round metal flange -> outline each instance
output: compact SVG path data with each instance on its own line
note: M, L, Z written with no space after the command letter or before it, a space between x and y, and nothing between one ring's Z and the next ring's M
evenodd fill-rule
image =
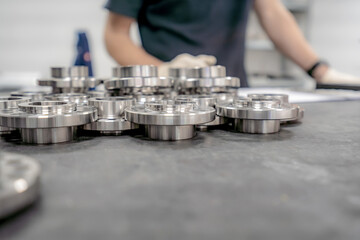
M49 93L50 92L40 91L16 91L11 93L11 96L18 97L25 97L29 98L33 101L39 101L44 100L44 96L48 95Z
M61 101L65 102L74 103L78 105L87 105L88 101L88 97L86 94L78 93L62 93L58 94L53 94L45 96L45 100L52 101Z
M23 97L12 96L8 97L0 97L0 110L5 110L14 109L18 108L18 104L23 103L30 102L31 99L27 97ZM5 127L0 125L0 135L3 135L10 134L14 131L16 131L16 129L14 128Z
M16 154L1 152L0 155L0 220L32 204L38 198L40 187L40 165L33 159L26 156Z
M269 100L268 99L258 100L247 98L239 97L234 100L234 103L226 104L217 104L217 113L219 116L229 118L233 120L234 130L247 133L272 133L280 131L280 121L295 119L298 115L299 110L297 107L290 104L281 104L281 101L277 99L273 99Z
M134 65L130 66L121 66L113 68L113 77L123 78L140 77L149 78L154 77L158 77L158 69L156 66L150 65Z
M261 101L262 100L279 100L281 104L281 105L286 106L286 105L298 108L298 114L295 118L291 119L281 120L281 123L290 123L295 122L301 120L304 116L304 109L299 106L300 105L294 104L290 104L289 101L289 96L286 94L278 94L260 93L256 93L254 94L248 94L248 97L252 99L253 100L257 100Z
M51 86L53 89L52 93L82 93L86 92L89 88L93 88L100 84L102 81L88 76L88 66L74 66L69 68L63 67L55 67L51 68L51 78L45 79L38 79L37 81L39 86Z
M136 124L145 125L145 132L148 137L159 140L179 140L192 138L195 134L195 125L212 121L215 117L215 109L211 107L205 107L201 108L194 103L176 103L173 101L159 101L157 102L148 102L142 105L135 105L130 107L125 110L125 116L128 121L136 123Z
M223 104L232 103L234 99L235 95L235 93L227 92L220 92L216 93L211 93L211 97L212 96L217 99L217 103L219 104L221 103Z
M164 95L156 94L137 94L136 96L135 94L136 102L139 104L144 104L146 102L150 102L163 100L164 99Z
M202 67L200 70L200 78L222 78L226 77L226 67L224 66L219 65L216 65L212 66Z
M175 98L175 102L180 103L195 102L198 106L203 107L215 107L216 103L216 98L213 97L209 95L180 95Z
M121 96L119 97L115 97L93 98L89 99L89 105L96 107L98 110L98 115L99 119L96 121L85 125L82 129L89 131L96 131L106 135L111 134L119 135L125 131L136 129L138 128L138 125L128 121L124 117L124 112L126 108L134 104L136 102L132 96Z
M172 86L172 80L171 78L163 77L130 77L128 78L113 78L109 80L105 81L104 85L107 90L125 89L150 88L171 88Z
M72 140L76 132L75 126L83 125L95 121L97 118L97 109L92 106L77 106L73 103L69 103L58 101L41 101L37 102L32 102L19 104L19 109L0 110L0 125L7 127L20 129L23 142L30 143L45 144L63 142Z

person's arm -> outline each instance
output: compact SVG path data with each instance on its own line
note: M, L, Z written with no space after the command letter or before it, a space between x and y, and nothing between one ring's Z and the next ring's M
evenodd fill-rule
M276 47L285 55L306 71L310 69L319 59L319 58L306 40L299 28L293 16L279 0L255 0L254 5L255 11L263 28ZM318 81L321 79L328 69L327 65L320 65L313 73L314 78Z
M105 29L105 42L107 50L117 63L121 65L158 65L162 64L162 61L147 53L143 48L138 46L133 43L130 37L130 32L129 34L131 24L136 20L126 16L113 13L109 11L109 13Z

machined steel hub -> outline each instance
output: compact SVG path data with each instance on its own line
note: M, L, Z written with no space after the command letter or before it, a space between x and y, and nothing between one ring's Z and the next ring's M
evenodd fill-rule
M281 123L290 123L300 121L304 116L304 108L303 108L296 104L293 104L289 103L289 96L286 94L279 94L261 93L257 93L253 94L248 94L248 97L254 100L279 100L281 105L285 106L286 105L292 105L293 107L297 107L299 110L298 115L293 119L281 120Z
M94 122L87 124L83 127L84 130L95 131L101 134L108 135L119 135L131 130L137 129L138 125L128 121L124 117L124 113L126 108L133 105L135 101L132 96L121 96L117 97L91 98L89 100L89 105L98 108L98 120Z
M94 88L102 82L102 80L91 77L89 77L88 72L88 66L74 66L69 68L63 67L51 67L51 77L47 79L38 79L38 85L43 86L48 86L52 87L52 93L83 93L87 92L89 88Z
M207 94L223 92L235 92L240 86L240 78L226 76L226 67L219 65L211 66L199 68L200 67L192 68L188 68L183 70L179 69L170 69L169 73L176 78L175 82L179 82L181 93L186 94Z
M204 108L211 107L216 108L217 101L218 100L210 95L180 95L175 98L175 102L178 103L194 103L200 107L200 108ZM210 122L202 124L197 125L196 128L201 131L207 131L209 127L212 128L219 127L217 126L224 125L226 122L226 118L222 117L216 115L214 120Z
M165 77L158 77L158 70L156 66L148 65L136 65L134 66L122 66L113 68L113 77L108 80L104 83L106 89L111 92L111 95L119 95L144 94L170 94L172 86L172 79Z
M18 108L18 105L21 103L31 102L31 99L26 97L19 97L11 96L9 97L0 97L0 111L3 110L9 110ZM11 128L3 126L0 123L0 135L9 134L10 134L14 131L16 131L16 128Z
M0 220L32 204L37 198L39 194L40 178L40 167L36 160L29 157L21 155L2 152L0 154Z
M195 136L195 125L203 124L214 120L215 116L215 109L211 107L201 108L194 103L176 103L173 101L164 101L148 102L142 105L135 105L130 107L125 110L125 116L128 121L145 126L145 133L149 138L159 140L182 140L191 138Z
M0 125L7 127L20 129L22 141L26 143L43 144L57 143L70 141L75 137L76 131L76 127L95 121L97 118L97 108L90 106L77 106L73 103L68 103L60 101L37 101L39 102L20 103L18 109L0 110Z
M228 118L232 121L233 126L236 131L247 133L275 133L280 131L280 122L290 120L296 118L299 113L299 108L296 106L288 104L281 104L281 101L277 99L265 100L261 100L239 97L229 104L221 104L217 105L217 115Z

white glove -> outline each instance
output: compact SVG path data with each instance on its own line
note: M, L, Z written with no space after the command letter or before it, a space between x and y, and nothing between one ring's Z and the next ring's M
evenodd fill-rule
M319 83L324 84L332 84L351 85L360 85L360 78L349 74L343 73L333 69L329 68L321 78L319 81Z
M188 54L184 53L177 56L169 62L166 62L162 64L158 67L158 70L159 76L168 76L168 72L169 68L184 68L203 67L210 66L215 64L217 60L214 56L206 55L201 55L195 56Z

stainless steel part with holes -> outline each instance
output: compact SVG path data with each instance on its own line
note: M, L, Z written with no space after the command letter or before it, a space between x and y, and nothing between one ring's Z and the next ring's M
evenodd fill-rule
M211 66L199 68L188 68L181 71L180 69L172 69L168 72L176 77L179 84L181 93L188 94L200 93L201 94L208 94L212 93L233 91L240 87L240 79L235 77L230 77L226 76L226 67L219 65Z
M20 129L20 132L22 137L22 141L27 143L44 144L56 143L69 141L74 138L76 131L76 126L80 126L95 121L97 118L97 109L92 106L77 106L73 103L69 103L58 101L39 101L37 102L32 102L19 104L19 108L17 109L4 110L0 111L0 124L7 127Z
M210 95L180 95L175 98L175 102L180 103L194 102L195 103L201 108L212 107L216 108L217 99ZM200 131L204 131L208 130L208 127L216 127L222 125L226 123L226 118L222 117L216 115L214 120L210 122L202 124L200 124L196 126Z
M78 105L87 105L88 101L88 95L81 93L62 93L58 94L52 94L45 96L45 100L50 101L60 101L74 103Z
M274 133L280 131L280 121L285 120L283 121L296 118L299 113L299 107L288 104L281 104L281 101L276 99L268 100L255 100L248 98L239 97L234 99L233 103L227 104L217 104L217 115L228 118L232 121L233 126L236 131L248 133Z
M39 101L44 100L44 96L45 96L51 93L43 91L42 91L18 91L14 92L11 92L11 96L20 97L25 97L29 98L33 101Z
M38 198L40 187L40 166L35 160L27 156L9 153L0 152L0 220L32 204Z
M124 112L127 107L131 106L136 102L132 96L120 96L118 97L92 98L89 99L89 105L98 108L98 115L99 119L96 121L85 125L82 129L89 131L95 131L99 133L107 135L111 134L114 135L118 135L126 131L136 129L138 128L138 125L131 122L125 120L124 116Z
M102 80L91 77L88 76L88 66L74 66L69 68L63 67L51 67L51 77L47 79L38 79L38 85L43 86L51 86L53 90L52 93L85 93L89 88L93 88L100 84Z
M260 93L256 93L254 94L248 94L248 97L252 99L253 100L271 100L276 99L280 101L281 105L290 105L289 100L289 96L286 94L278 94ZM296 104L290 104L294 107L296 107L299 109L298 116L295 116L297 117L293 119L281 120L281 123L290 123L300 121L304 116L304 109L298 105Z
M18 104L23 103L30 102L31 100L30 98L26 97L19 97L11 96L9 97L0 97L0 111L3 110L15 109L18 108ZM16 129L3 126L0 123L0 135L9 134L10 134L14 131L16 131Z
M205 107L201 108L197 105L193 103L176 103L173 101L158 101L156 102L148 102L142 105L135 105L130 107L125 110L125 118L129 121L145 126L145 133L150 139L165 140L179 140L191 138L195 136L195 125L206 123L215 119L215 109L211 107Z
M171 91L173 80L172 82L172 78L158 76L158 71L156 66L148 65L136 65L132 66L125 66L117 67L113 69L113 77L105 81L104 85L107 90L111 91L111 95L115 96L128 95L139 93L148 94L168 93Z

